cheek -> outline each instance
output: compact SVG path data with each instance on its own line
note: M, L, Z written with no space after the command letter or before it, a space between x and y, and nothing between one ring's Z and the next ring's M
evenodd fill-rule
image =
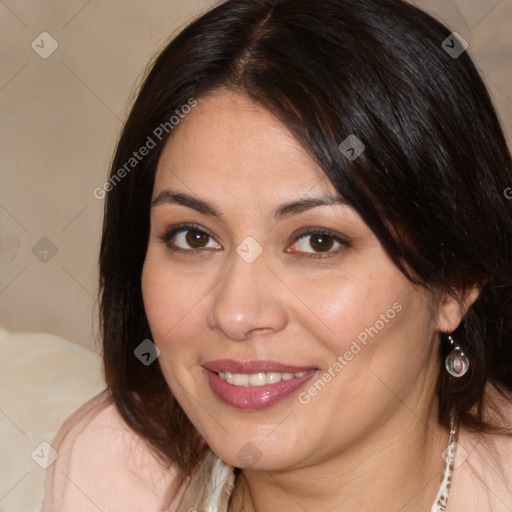
M201 299L207 292L209 283L205 283L200 279L192 279L188 276L175 272L170 265L157 256L148 251L142 272L141 283L145 312L156 344L161 348L169 344L172 339L187 337L188 332L192 330L194 325L198 325L198 318L201 313Z
M376 276L361 271L355 275L338 275L313 281L304 279L295 281L293 289L297 296L303 300L302 310L309 313L296 315L304 329L310 332L331 351L337 354L343 353L351 347L353 341L358 339L363 343L378 331L390 331L389 327L402 315L401 311L405 308L410 287L394 274L380 274Z

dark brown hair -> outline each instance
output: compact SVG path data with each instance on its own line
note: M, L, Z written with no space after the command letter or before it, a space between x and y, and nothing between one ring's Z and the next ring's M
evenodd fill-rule
M502 193L512 182L510 153L488 93L467 51L455 59L441 46L451 31L422 11L400 0L227 0L192 22L167 45L151 66L125 124L112 164L111 179L143 144L185 104L221 87L245 94L265 107L286 125L321 168L340 194L359 212L397 266L412 281L428 289L457 293L479 283L483 288L453 336L470 358L470 371L456 382L444 370L442 362L449 348L443 333L439 361L439 421L446 426L452 405L466 425L482 432L492 428L482 415L486 382L503 393L512 390L512 204ZM134 355L135 348L146 338L152 339L141 295L141 273L148 241L150 204L158 158L172 131L170 126L152 150L109 191L106 200L100 258L101 318L106 379L120 414L132 429L141 435L165 464L179 466L182 483L201 459L198 434L170 391L158 364L144 365ZM344 157L338 145L352 133L367 147L355 161Z

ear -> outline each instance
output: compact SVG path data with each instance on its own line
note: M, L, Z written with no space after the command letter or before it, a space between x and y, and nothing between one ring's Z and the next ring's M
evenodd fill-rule
M440 298L438 305L437 316L437 331L450 333L456 330L465 314L480 294L482 286L476 286L476 285L455 296L447 293L443 293Z

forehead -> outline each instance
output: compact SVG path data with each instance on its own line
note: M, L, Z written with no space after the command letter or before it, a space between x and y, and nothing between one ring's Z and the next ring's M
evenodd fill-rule
M158 166L155 182L155 192L169 186L179 186L209 194L228 194L227 199L239 190L246 192L250 190L254 195L288 197L293 190L293 194L305 194L313 188L326 192L336 191L323 172L285 126L261 105L238 93L222 90L198 99L198 104L179 124L163 151Z

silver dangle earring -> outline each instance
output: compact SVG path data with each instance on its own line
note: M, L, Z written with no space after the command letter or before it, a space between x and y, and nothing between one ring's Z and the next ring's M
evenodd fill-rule
M467 357L449 334L448 339L452 347L452 351L448 355L445 360L445 367L449 374L457 378L461 377L466 374L469 368L469 361Z

